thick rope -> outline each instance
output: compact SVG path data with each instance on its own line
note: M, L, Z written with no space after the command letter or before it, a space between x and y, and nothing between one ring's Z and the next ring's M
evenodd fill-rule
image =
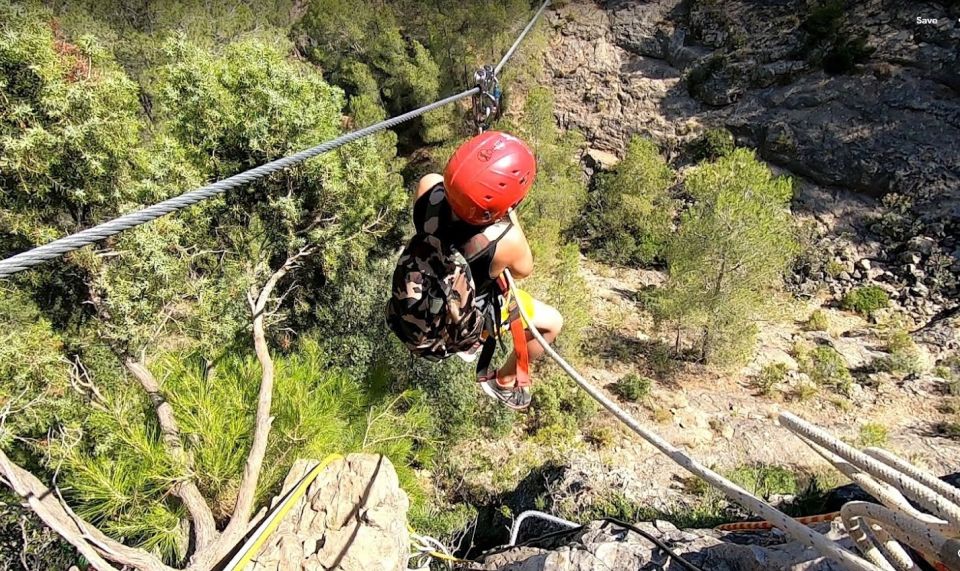
M846 570L877 571L879 568L835 544L831 540L803 525L719 474L700 464L683 451L675 447L655 433L644 428L632 417L597 388L583 378L563 357L559 355L532 324L521 304L520 309L521 316L533 336L541 345L548 356L552 359L590 396L610 412L622 423L689 472L723 492L729 499L768 521L795 539L837 562ZM516 289L516 285L508 269L503 273L511 289Z
M862 554L882 570L911 571L919 568L903 545L911 547L939 569L960 569L960 542L956 537L960 531L956 517L958 491L933 476L890 453L876 448L867 449L866 454L844 443L825 431L787 412L780 414L781 423L839 470L880 501L882 505L860 502L849 502L842 507L841 518L844 526ZM936 515L921 512L911 505L910 500Z

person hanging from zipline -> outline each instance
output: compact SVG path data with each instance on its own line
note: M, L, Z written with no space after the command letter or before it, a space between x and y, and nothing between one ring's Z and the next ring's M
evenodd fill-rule
M521 303L531 322L550 344L562 330L563 318L556 309L531 297L525 290L509 290L501 274L508 269L515 278L524 278L534 270L532 252L514 210L529 192L536 174L536 159L526 144L517 138L501 132L487 131L468 140L457 149L442 174L430 173L420 179L413 208L416 233L400 257L393 277L392 294L387 306L387 325L414 354L435 361L457 353L468 362L478 358L477 379L485 394L518 411L527 408L531 401L528 358L539 358L544 350L522 324L517 304ZM514 350L499 369L489 368L501 331L509 328L514 340Z

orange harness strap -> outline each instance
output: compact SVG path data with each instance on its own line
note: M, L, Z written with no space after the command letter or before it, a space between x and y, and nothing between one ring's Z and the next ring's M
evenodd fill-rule
M498 280L503 296L509 300L507 308L509 329L514 342L514 351L517 357L516 384L521 387L527 387L531 385L529 374L529 356L528 352L525 325L519 311L519 301L517 295L510 295L510 289L505 279L501 276Z

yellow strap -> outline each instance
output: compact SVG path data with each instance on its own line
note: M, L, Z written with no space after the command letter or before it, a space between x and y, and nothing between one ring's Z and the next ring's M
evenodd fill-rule
M250 538L225 567L226 571L241 571L260 549L264 543L278 526L288 512L305 493L309 486L328 465L337 460L343 459L342 455L334 453L329 455L309 472L287 496L278 507L268 514Z

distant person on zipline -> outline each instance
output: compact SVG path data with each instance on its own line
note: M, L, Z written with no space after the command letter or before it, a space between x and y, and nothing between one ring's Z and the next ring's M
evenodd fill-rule
M392 295L387 307L387 323L414 354L435 361L456 353L469 362L478 359L477 378L484 392L514 410L527 409L531 400L527 367L529 357L539 358L544 350L524 328L516 305L520 302L528 317L549 343L560 333L564 321L557 310L533 298L523 290L509 291L501 274L508 269L515 278L524 278L533 271L532 252L514 210L526 196L536 176L536 157L520 139L501 132L484 132L461 145L449 161L443 174L427 174L419 180L413 210L416 233L402 254L393 277ZM499 370L489 368L501 331L509 328L514 338L514 350Z

